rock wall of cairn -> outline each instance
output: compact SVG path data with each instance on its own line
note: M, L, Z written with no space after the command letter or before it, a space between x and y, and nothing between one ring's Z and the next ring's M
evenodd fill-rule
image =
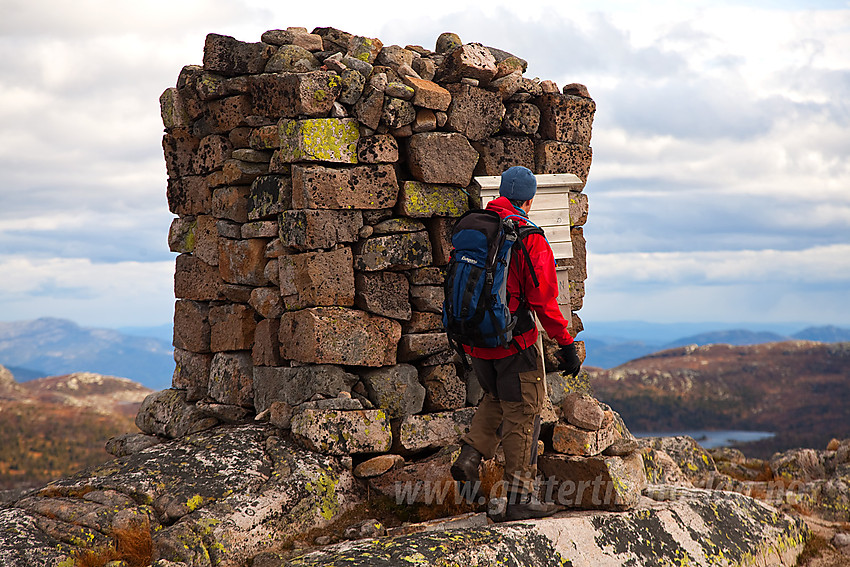
M161 98L169 209L176 215L168 239L176 257L173 387L157 409L143 408L139 420L147 433L185 433L218 421L237 422L258 415L290 430L304 445L333 455L392 451L408 454L445 445L465 428L482 393L449 348L440 323L443 271L450 254L449 234L454 220L479 201L474 176L498 175L510 165L523 165L538 173L574 173L586 182L591 162L590 136L595 104L581 84L559 88L552 82L524 77L527 62L509 53L442 33L433 51L419 46L384 46L379 39L357 36L333 28L269 30L255 44L216 34L207 35L202 66L186 66ZM580 190L569 197L574 259L567 260L572 311L581 309L586 268L582 228L587 216L587 199ZM184 408L178 417L163 411L176 403ZM581 330L581 320L573 313L573 335Z

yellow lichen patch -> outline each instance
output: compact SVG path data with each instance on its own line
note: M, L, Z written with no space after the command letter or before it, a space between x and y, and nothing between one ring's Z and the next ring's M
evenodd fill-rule
M403 186L401 200L405 214L412 217L420 217L441 216L458 217L468 210L468 198L463 190L449 186L430 184L412 181L406 181Z
M337 497L336 490L339 479L333 476L327 471L322 471L314 482L310 482L306 483L305 488L309 491L314 493L318 498L318 512L325 520L330 520L340 512L340 504Z
M287 162L308 161L321 161L339 163L357 163L356 150L360 135L357 121L348 119L319 118L321 119L291 120L281 120L279 126L281 159Z
M203 497L199 495L195 495L188 499L186 503L188 511L191 512L195 510L201 506L204 502Z

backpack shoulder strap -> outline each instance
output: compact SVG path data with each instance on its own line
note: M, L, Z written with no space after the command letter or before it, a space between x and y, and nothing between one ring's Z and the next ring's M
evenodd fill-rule
M532 225L521 225L518 230L518 236L516 244L522 251L526 259L526 263L528 266L535 286L539 286L539 282L528 250L524 243L525 238L532 234L539 234L545 236L543 229Z

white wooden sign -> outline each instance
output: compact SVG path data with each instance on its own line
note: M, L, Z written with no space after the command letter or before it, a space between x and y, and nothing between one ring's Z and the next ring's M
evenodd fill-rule
M530 221L543 229L552 248L556 260L573 257L570 233L569 204L569 193L571 188L580 189L584 185L575 174L542 174L536 176L538 187L529 215ZM474 178L481 187L480 194L481 206L485 207L488 202L498 197L499 193L500 176L482 176Z
M542 174L536 176L538 187L529 215L530 221L543 229L552 248L556 260L573 258L570 229L571 225L569 215L569 193L571 189L581 190L583 183L575 174ZM569 285L566 267L556 269L559 289L558 303L565 318L570 321L571 317ZM475 178L481 188L480 192L481 206L485 207L487 203L499 196L500 176L483 176Z

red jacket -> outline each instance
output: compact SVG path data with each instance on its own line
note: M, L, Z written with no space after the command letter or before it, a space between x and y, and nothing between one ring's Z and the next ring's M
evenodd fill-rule
M563 346L572 343L574 339L567 330L568 323L564 318L557 303L558 287L553 253L545 237L539 234L531 234L524 239L524 243L529 253L539 285L535 287L524 253L516 248L511 259L506 285L510 298L508 305L511 312L515 313L519 307L521 291L523 292L529 305L536 314L539 321L549 336ZM529 330L514 337L516 344L512 344L507 347L471 347L464 345L465 351L472 356L483 359L495 359L504 358L530 346L536 342L538 335L536 325ZM509 215L525 216L523 211L519 210L505 197L499 197L488 203L486 209L495 211L503 218ZM522 225L525 221L517 221Z

